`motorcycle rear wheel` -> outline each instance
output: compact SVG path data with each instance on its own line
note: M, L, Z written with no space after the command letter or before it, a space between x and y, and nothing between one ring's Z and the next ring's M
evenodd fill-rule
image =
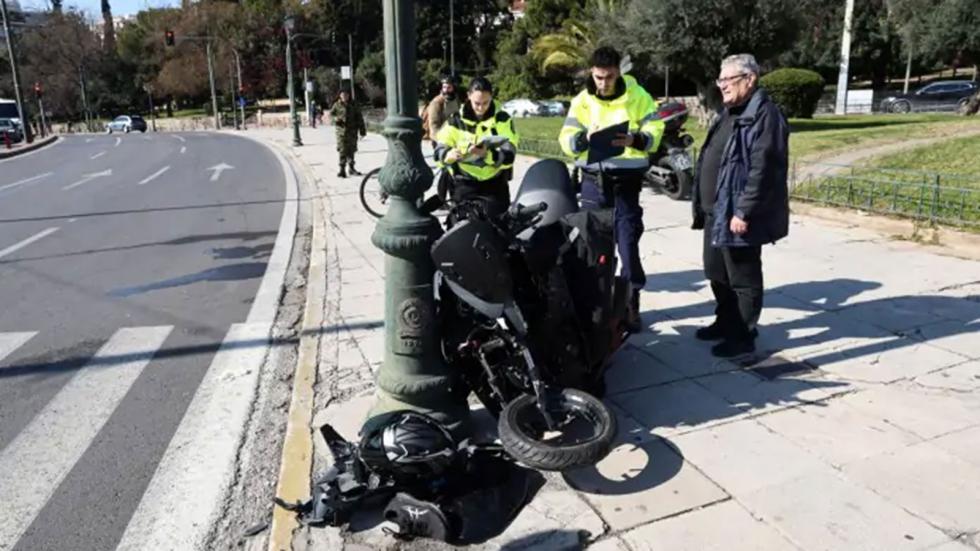
M558 433L560 437L571 436L574 441L568 443L556 441L547 430L543 416L533 395L525 394L513 400L505 406L498 419L498 433L504 449L515 459L531 468L546 471L562 471L577 467L593 465L607 456L617 433L616 418L606 405L590 394L574 389L567 388L560 391L552 398L550 412L556 421L569 420ZM572 421L590 427L589 436L581 440L574 437L575 427L571 426Z

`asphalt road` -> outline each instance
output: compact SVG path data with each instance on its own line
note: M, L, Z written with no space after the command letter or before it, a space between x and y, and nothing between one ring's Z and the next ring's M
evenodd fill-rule
M104 550L116 548L203 376L233 324L245 322L261 282L280 227L285 195L284 171L273 153L251 140L220 134L134 134L119 136L70 137L40 151L0 162L0 550Z

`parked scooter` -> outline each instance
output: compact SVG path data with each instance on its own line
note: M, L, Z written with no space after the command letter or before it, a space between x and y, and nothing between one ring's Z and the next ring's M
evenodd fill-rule
M560 161L544 160L529 168L510 210L496 218L488 217L478 201L452 205L449 217L451 228L433 245L432 256L437 270L436 287L443 353L448 363L459 369L463 380L491 413L498 416L498 434L507 453L531 468L556 471L597 463L609 452L616 433L616 418L605 404L588 391L601 394L604 367L627 335L624 326L628 285L617 276L612 209L579 212L568 171Z
M683 104L675 102L662 104L657 113L665 125L664 135L657 150L650 155L650 168L644 178L646 184L675 200L688 199L693 185L694 171L694 161L690 149L694 142L693 136L685 133L683 127L689 116L687 107Z

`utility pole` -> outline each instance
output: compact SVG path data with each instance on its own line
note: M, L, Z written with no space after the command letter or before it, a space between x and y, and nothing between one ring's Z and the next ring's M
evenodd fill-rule
M290 117L293 128L293 146L302 146L299 125L299 119L296 110L295 91L293 73L292 50L292 34L295 27L295 20L294 16L290 15L285 18L284 25L287 40L286 53L287 77L288 94L290 111Z
M151 127L153 132L157 132L157 128L155 122L155 109L153 99L153 89L151 85L148 84L144 85L144 89L147 93L149 108L151 119Z
M449 0L450 37L450 57L451 75L455 77L455 61L454 38L454 0Z
M86 84L84 70L84 66L80 64L79 67L79 81L84 112L86 124L86 128L89 132L93 132L92 125L91 115L87 97Z
M352 101L356 100L355 92L354 79L353 49L352 44L352 34L348 34L349 42L349 54L350 76L350 83L351 99Z
M910 78L912 62L912 48L910 45L907 59L907 63L904 82L903 93L907 94L908 93Z
M234 55L236 64L239 95L238 101L240 112L242 129L247 129L246 124L244 98L244 91L242 79L240 56L237 50L233 48L232 51Z
M38 105L40 117L40 135L43 139L47 134L47 124L46 117L43 105L43 90L40 83L36 82L34 86L34 89Z
M29 114L26 106L23 101L20 84L18 67L15 50L15 40L10 25L9 14L6 0L0 0L0 17L2 17L3 30L6 38L9 59L11 70L12 81L20 122L24 132L25 139L28 143L34 140L30 124L27 118Z
M848 90L849 56L850 58L852 25L854 5L854 0L846 0L844 25L842 35L840 65L837 92L835 114L841 115L846 114L846 106Z
M215 80L212 54L211 41L209 37L206 41L206 52L208 64L209 77L213 112L214 117L215 129L218 130L221 128L220 119L216 95Z
M665 89L664 96L666 102L669 98L669 89L670 73L669 64L665 68Z
M233 117L234 125L236 131L240 129L239 121L238 121L235 97L235 80L234 75L235 75L233 62L229 61L228 86L229 84L229 98L231 105L231 113Z

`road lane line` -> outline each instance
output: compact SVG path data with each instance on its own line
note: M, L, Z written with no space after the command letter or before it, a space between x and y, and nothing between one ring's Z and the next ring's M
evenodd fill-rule
M102 152L96 154L90 157L91 161L92 160L96 159L106 154L107 153L106 151L102 151Z
M171 167L167 165L153 174L144 179L137 184L139 185L143 185L155 179L163 174L168 171Z
M182 146L180 152L182 154L184 154L186 151L186 146Z
M38 333L36 332L10 332L6 333L0 333L0 363L14 351L20 347Z
M115 551L121 551L205 549L209 530L225 511L224 496L234 481L236 458L240 447L246 436L252 401L269 347L271 321L256 324L240 323L231 326L187 409L131 519Z
M121 137L117 137L116 136L115 141L116 139L114 147L118 147L121 143L122 139Z
M0 259L1 259L45 237L58 231L61 227L50 227L38 233L19 242L4 249L0 250Z
M48 172L43 174L42 174L1 186L0 187L0 191L2 191L13 188L23 185L45 178L54 174L53 172Z
M89 138L85 140L85 143L89 143L93 141L95 139L93 138Z
M111 176L113 170L109 169L98 173L94 173L86 175L80 180L66 186L62 188L63 191L67 191L73 189L97 178Z
M175 135L171 136L183 143L184 142L186 142L186 139L181 136L177 135Z
M118 330L87 364L74 376L16 438L0 454L0 491L4 504L4 514L0 516L0 541L12 546L23 534L85 451L172 330L172 326L126 328Z

